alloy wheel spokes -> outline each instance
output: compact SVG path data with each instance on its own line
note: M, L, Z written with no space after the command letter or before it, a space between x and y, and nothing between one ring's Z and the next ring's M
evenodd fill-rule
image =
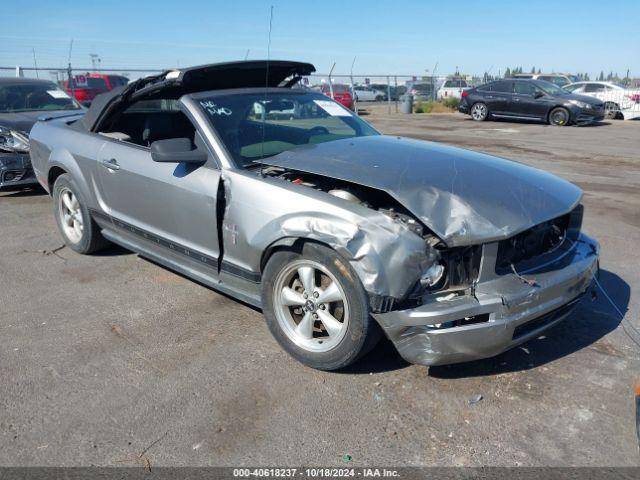
M302 306L305 302L303 295L297 292L289 287L285 287L281 293L281 297L283 305L288 306Z
M320 320L324 326L329 336L333 336L338 335L341 331L343 327L343 323L339 322L335 317L325 310L320 310L317 312Z
M314 317L311 312L306 312L302 319L298 325L295 330L297 334L306 339L312 339L313 335Z
M340 343L346 334L349 320L349 306L343 289L333 274L322 265L309 260L300 260L285 268L276 279L274 304L276 316L286 335L298 346L305 349L318 352L330 350Z
M64 205L69 212L69 213L73 213L74 209L73 203L71 195L72 195L71 192L67 191L63 193L62 198Z
M316 301L320 304L322 304L334 302L343 301L342 295L336 282L332 282L329 286L320 292L318 297Z
M63 228L69 240L74 243L79 242L82 238L84 229L84 225L81 208L78 200L72 191L65 189L60 193L60 214Z
M308 295L312 295L315 290L315 269L311 267L307 266L302 267L298 268L298 275L301 282L303 286L305 291Z

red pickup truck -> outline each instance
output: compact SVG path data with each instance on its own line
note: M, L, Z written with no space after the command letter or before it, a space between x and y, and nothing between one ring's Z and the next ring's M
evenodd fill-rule
M331 98L331 91L333 91L333 99L348 109L353 110L354 106L353 98L350 87L348 85L340 84L333 84L331 88L328 84L321 85L321 92L325 95Z
M128 84L129 78L119 75L92 73L87 73L82 75L76 75L73 80L74 91L75 99L84 104L89 104L99 94L112 90L117 87ZM67 93L71 94L71 89L69 84L69 80L64 82L64 88Z

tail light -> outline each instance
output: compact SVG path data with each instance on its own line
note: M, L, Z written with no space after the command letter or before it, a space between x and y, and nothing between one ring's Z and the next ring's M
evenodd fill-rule
M468 96L469 95L468 91L464 90L461 93L461 97L463 97L463 98Z
M413 88L410 92L411 95L415 95L417 94L417 90L414 89Z
M637 103L640 103L640 94L630 94L632 95L627 95L627 99L628 98L633 101Z

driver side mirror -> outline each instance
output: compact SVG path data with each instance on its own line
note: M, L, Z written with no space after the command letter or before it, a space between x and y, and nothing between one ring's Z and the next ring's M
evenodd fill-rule
M178 163L201 164L205 163L208 157L206 152L197 148L193 148L191 139L186 138L177 138L173 139L157 140L150 145L152 161L166 163Z
M538 99L545 96L544 92L536 91L533 96L536 99Z

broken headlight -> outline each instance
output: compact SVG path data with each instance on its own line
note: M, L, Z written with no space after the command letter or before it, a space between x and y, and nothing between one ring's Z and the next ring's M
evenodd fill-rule
M27 134L23 132L21 132L0 126L0 151L26 153L29 151L29 138Z
M445 272L445 267L439 263L434 263L423 273L420 279L420 283L423 287L430 288L435 286L439 283L443 276Z

